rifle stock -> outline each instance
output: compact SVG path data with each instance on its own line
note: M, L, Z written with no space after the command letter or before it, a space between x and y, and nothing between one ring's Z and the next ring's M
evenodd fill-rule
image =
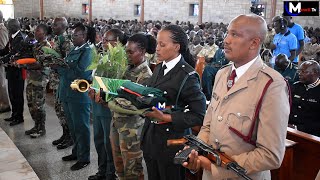
M180 139L168 140L167 143L168 146L175 145L186 145L191 147L186 149L185 149L179 152L174 158L174 163L177 164L181 164L184 162L188 161L188 157L192 150L195 150L199 152L199 154L206 157L212 162L216 165L225 168L234 172L240 177L241 177L247 180L251 180L251 178L250 177L246 175L246 170L242 167L237 164L233 159L224 153L212 148L212 147L207 144L195 136L193 135L187 135L183 137L185 138Z

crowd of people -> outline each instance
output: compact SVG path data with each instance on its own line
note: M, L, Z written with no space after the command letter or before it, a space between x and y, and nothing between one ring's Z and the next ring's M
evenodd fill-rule
M320 102L320 65L320 30L301 26L293 22L292 17L276 16L268 26L263 18L256 15L241 15L236 17L228 24L207 22L197 25L187 22L148 21L141 23L136 20L100 20L96 19L92 22L82 19L60 17L39 19L25 18L11 19L5 22L0 11L0 89L0 113L11 111L11 116L3 120L10 122L10 127L24 122L23 115L25 80L27 102L31 116L34 121L34 127L24 133L32 138L45 136L46 109L45 105L46 87L53 90L55 110L63 131L61 138L52 142L59 150L73 146L71 154L62 158L63 161L77 161L70 167L73 171L81 169L90 164L90 111L93 118L94 143L98 156L98 172L88 178L89 180L112 179L143 179L147 177L153 180L184 179L186 169L196 173L201 167L204 171L203 179L223 179L237 177L232 172L212 164L209 159L192 150L188 161L181 166L173 163L173 158L183 146L167 147L167 140L180 138L189 133L189 129L196 126L202 126L198 136L203 141L229 155L240 165L246 169L249 176L256 179L270 179L270 170L280 167L284 155L287 124L309 134L320 136L319 108ZM172 107L169 112L164 112L153 106L144 116L124 114L111 110L96 90L90 89L86 92L79 92L70 88L70 83L76 79L84 79L91 82L94 75L103 77L107 72L86 70L93 60L92 50L96 49L100 54L107 53L109 46L124 45L128 60L128 66L123 78L139 84L159 89L164 92L167 106ZM25 47L32 44L32 55L38 62L23 67L15 63L16 59L22 58ZM206 64L201 77L194 71L198 57L204 57ZM54 49L59 55L55 56L42 53L45 46ZM145 161L148 174L143 173L142 161ZM130 104L126 98L115 98L126 104ZM6 75L7 83L4 79L4 66Z

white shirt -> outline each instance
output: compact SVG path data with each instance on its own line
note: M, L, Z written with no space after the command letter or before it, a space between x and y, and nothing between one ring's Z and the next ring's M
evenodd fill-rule
M20 31L19 29L17 32L11 35L12 39L14 39Z
M256 59L257 61L258 56L256 57L247 63L237 68L236 68L233 63L232 67L232 71L234 70L236 71L236 75L237 75L235 78L235 84L239 78L244 74L245 74L245 73L255 61Z
M180 53L177 57L170 61L169 62L163 61L162 66L166 65L167 68L164 70L164 75L165 75L172 69L173 69L180 60L181 59L181 55Z

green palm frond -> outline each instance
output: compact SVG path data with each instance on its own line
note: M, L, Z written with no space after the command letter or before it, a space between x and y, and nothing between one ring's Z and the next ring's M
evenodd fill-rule
M127 62L128 62L124 46L120 43L117 43L117 45L113 47L109 42L108 46L109 48L107 52L101 57L97 60L93 60L91 65L87 69L92 70L97 69L97 73L98 72L105 75L105 77L119 79L123 78L125 72L127 68Z

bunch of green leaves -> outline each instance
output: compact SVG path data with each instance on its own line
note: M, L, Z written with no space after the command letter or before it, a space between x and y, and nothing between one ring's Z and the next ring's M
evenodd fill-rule
M103 54L100 58L94 58L92 61L91 65L86 69L91 70L97 69L96 70L97 73L98 71L100 76L100 73L104 77L116 79L122 79L127 68L128 63L127 56L125 51L125 47L120 43L118 43L113 47L109 42L108 47L108 51Z
M92 89L93 88L97 90L101 88L99 82L98 83L97 78L101 78L102 82L106 87L106 97L105 101L108 102L114 98L118 96L117 91L125 82L129 82L130 80L117 79L113 79L101 77L95 76L93 79Z

